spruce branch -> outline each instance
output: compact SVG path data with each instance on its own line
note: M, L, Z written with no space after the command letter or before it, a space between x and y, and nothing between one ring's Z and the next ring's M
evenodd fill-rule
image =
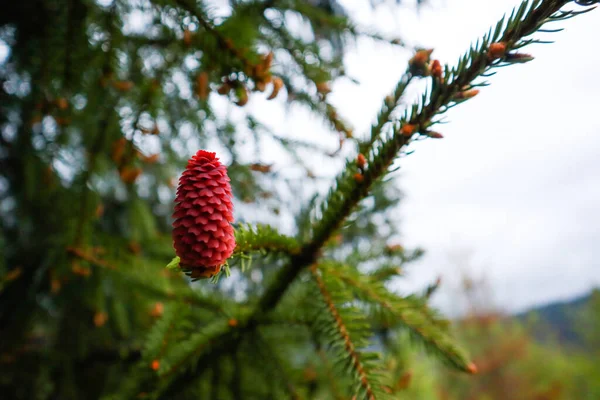
M213 340L219 337L227 330L230 325L229 321L224 319L218 319L201 328L198 332L193 334L186 340L178 344L173 351L165 355L161 361L160 366L157 372L160 377L170 377L179 374L183 371L193 368L196 358L206 350L206 348L211 346Z
M102 91L102 98L99 103L103 108L98 120L99 125L92 145L88 156L87 167L81 178L83 183L83 191L82 198L80 202L81 205L79 213L80 217L75 232L75 236L72 242L77 246L81 246L84 242L85 237L84 233L86 225L90 217L89 204L91 200L91 188L89 188L89 182L95 171L100 153L104 145L108 131L110 122L115 113L115 108L118 102L118 97L109 98L109 91ZM112 44L112 36L110 40L109 50L106 53L103 71L109 71L114 51ZM114 24L109 20L111 29L110 34L113 35ZM109 14L112 18L115 11L114 4Z
M465 98L457 99L457 95L463 92L469 84L492 68L513 64L506 60L490 60L487 53L489 44L498 41L506 43L507 51L519 45L522 39L534 33L549 21L565 19L577 14L573 12L560 12L561 8L570 1L564 0L526 0L509 18L506 23L501 19L493 30L479 43L460 59L457 67L450 69L446 67L446 83L434 86L429 96L424 96L423 100L411 108L410 114L405 116L402 123L397 125L390 138L382 139L379 145L376 141L366 155L368 167L361 176L360 180L356 179L357 167L356 162L350 161L323 203L317 217L321 217L312 230L312 240L304 245L299 255L291 260L264 294L256 311L257 316L275 307L288 287L303 269L315 262L321 249L327 240L342 224L362 199L368 196L371 186L385 175L402 148L409 143L412 136L416 131L424 130L433 124L431 119L447 110L450 106L465 102Z
M473 366L464 353L454 342L448 330L448 321L440 318L429 308L425 302L411 297L400 297L389 292L382 284L346 265L330 261L326 261L318 264L318 268L325 274L341 281L350 288L357 298L367 304L372 304L378 306L384 314L386 324L397 324L407 328L415 339L424 344L427 349L438 354L448 363L466 372L472 372Z
M236 247L234 251L233 256L245 254L246 253L259 251L263 253L269 252L270 253L277 252L291 255L296 254L300 251L300 246L294 238L283 235L279 233L272 227L268 225L257 225L253 226L249 224L240 226L235 231Z
M342 345L349 358L349 363L352 369L357 376L359 384L364 391L364 398L368 400L376 400L374 386L370 379L368 372L360 353L354 342L350 336L349 328L343 319L338 308L335 304L331 293L327 288L323 280L315 265L309 269L314 278L320 293L330 315L336 327L337 333L342 340Z
M281 382L284 383L285 390L290 399L295 400L302 400L295 386L289 373L287 365L285 365L282 359L268 341L261 335L260 331L257 330L252 333L252 338L257 350L257 354L263 358L265 362L264 364L265 368L264 372L267 372L265 378L272 381L274 385ZM280 378L273 381L272 376L277 376Z
M149 295L167 300L178 301L218 313L223 313L222 303L212 298L201 296L198 292L183 284L183 280L181 281L182 285L179 286L176 291L166 289L162 287L153 280L143 280L136 274L130 272L122 268L117 268L116 265L101 259L78 248L70 247L66 250L71 256L87 262L92 266L102 269L106 275L122 280L129 285L149 294Z
M229 53L242 64L245 71L252 71L253 67L253 63L250 62L245 55L232 44L231 40L222 35L218 30L214 28L214 25L202 11L198 7L194 5L195 1L185 0L176 0L177 5L178 4L196 18L201 26L210 34L215 37L215 38L222 49Z
M381 137L365 150L366 168L360 171L360 180L356 177L359 171L356 161L349 161L322 205L315 214L317 218L308 234L309 240L304 243L298 253L291 256L291 260L279 273L264 293L252 315L239 323L239 327L227 329L221 335L215 334L213 349L195 360L194 365L199 369L204 367L203 362L225 351L229 351L241 340L238 332L252 330L266 313L275 308L286 291L303 270L316 262L325 243L342 225L363 198L367 197L372 186L386 175L391 164L416 133L423 133L434 123L433 119L453 106L468 100L476 92L464 93L471 89L475 78L487 76L490 69L509 65L519 62L515 55L491 59L488 54L490 44L500 42L505 44L507 54L529 43L525 38L538 30L547 22L567 19L583 12L560 12L561 7L569 2L564 0L525 1L507 20L503 18L496 27L459 60L458 65L452 69L445 67L445 82L432 85L432 89L406 113L400 124L396 124L390 137ZM422 327L431 325L432 320L428 313L422 310L403 316L416 332L425 338L424 343L440 341L440 339L421 335ZM188 370L167 387L173 390L193 377ZM334 310L329 309L341 334L343 327L335 316L339 312L334 304ZM331 294L324 286L323 279L319 276L318 282L324 298ZM369 381L365 382L361 380L361 388L368 393L374 389ZM352 356L352 363L357 370L362 360ZM440 347L439 342L435 349Z

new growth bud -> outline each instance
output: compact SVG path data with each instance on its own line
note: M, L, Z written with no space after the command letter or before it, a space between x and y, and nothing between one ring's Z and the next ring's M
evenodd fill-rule
M506 52L506 44L502 42L496 42L498 43L493 43L489 46L487 54L490 61L493 61L500 58L504 57Z
M416 130L416 126L412 124L404 124L403 126L402 124L401 130L400 130L403 136L412 136L413 132L414 134Z
M431 75L435 78L443 82L443 69L441 64L439 60L435 59L437 60L433 60L430 66Z
M428 64L430 60L430 57L434 49L423 49L417 51L413 57L409 60L409 64L410 72L415 76L429 76L430 72Z
M466 100L475 97L478 93L479 95L479 90L477 89L468 89L470 90L465 90L457 93L454 97L455 100Z
M356 159L357 164L359 168L363 169L366 164L366 160L363 154L359 153Z
M521 53L508 53L504 61L515 64L516 63L525 63L533 60L535 58L529 54Z

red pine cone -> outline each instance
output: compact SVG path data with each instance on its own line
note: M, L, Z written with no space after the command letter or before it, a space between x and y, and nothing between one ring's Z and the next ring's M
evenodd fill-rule
M233 216L232 194L226 167L220 163L213 152L199 150L188 162L186 169L180 177L175 202L173 238L175 251L180 258L180 267L189 273L192 278L207 278L211 277L220 271L221 267L231 255L236 245L232 226Z

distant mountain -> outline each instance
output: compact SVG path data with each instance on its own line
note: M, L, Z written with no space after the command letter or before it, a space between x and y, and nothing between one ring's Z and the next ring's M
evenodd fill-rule
M537 307L515 315L516 319L530 326L535 337L541 341L557 340L565 345L581 346L583 343L581 336L576 327L573 321L581 314L593 295L590 293L567 301L551 303L543 306Z

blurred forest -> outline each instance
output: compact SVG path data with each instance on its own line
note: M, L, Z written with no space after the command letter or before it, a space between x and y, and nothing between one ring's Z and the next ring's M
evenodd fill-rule
M398 293L394 285L425 251L402 246L398 213L402 195L394 178L400 159L413 153L412 142L444 138L437 130L447 110L473 99L485 86L494 69L532 61L534 57L522 51L546 23L568 24L595 1L531 0L521 4L473 44L454 66L440 64L433 49L411 48L405 38L387 37L356 25L336 0L25 0L12 2L0 12L0 197L0 397L8 399L396 399L599 399L600 372L594 357L600 357L600 295L596 292L559 324L563 333L545 335L557 326L548 313L512 319L474 302L467 317L450 322L429 305L439 281L412 293ZM356 40L368 40L392 47L409 58L399 82L383 100L369 132L355 132L327 97L337 81L354 79L344 69L344 54ZM224 265L184 265L174 247L173 226L217 249L222 242L211 222L213 214L229 229L218 208L205 204L228 197L227 175L231 183L236 247ZM278 113L304 113L329 128L327 138L305 131L300 138L274 129L254 111L274 104ZM188 160L201 149L216 153L228 174L210 164L200 174ZM405 89L417 81L427 89L412 106L404 99ZM418 7L427 2L371 1L373 7ZM175 194L186 192L188 208L173 216ZM202 177L186 186L186 176L218 174L221 181ZM467 300L478 286L464 283Z
M545 400L568 399L597 399L600 395L600 366L597 361L600 354L599 338L600 334L600 290L596 289L588 295L567 302L551 304L513 316L489 309L481 310L481 304L474 305L467 316L457 321L457 332L463 343L467 343L479 371L477 375L465 377L447 370L437 370L436 377L437 391L428 397L414 398L491 400L502 399ZM466 281L464 294L468 294L481 289Z

